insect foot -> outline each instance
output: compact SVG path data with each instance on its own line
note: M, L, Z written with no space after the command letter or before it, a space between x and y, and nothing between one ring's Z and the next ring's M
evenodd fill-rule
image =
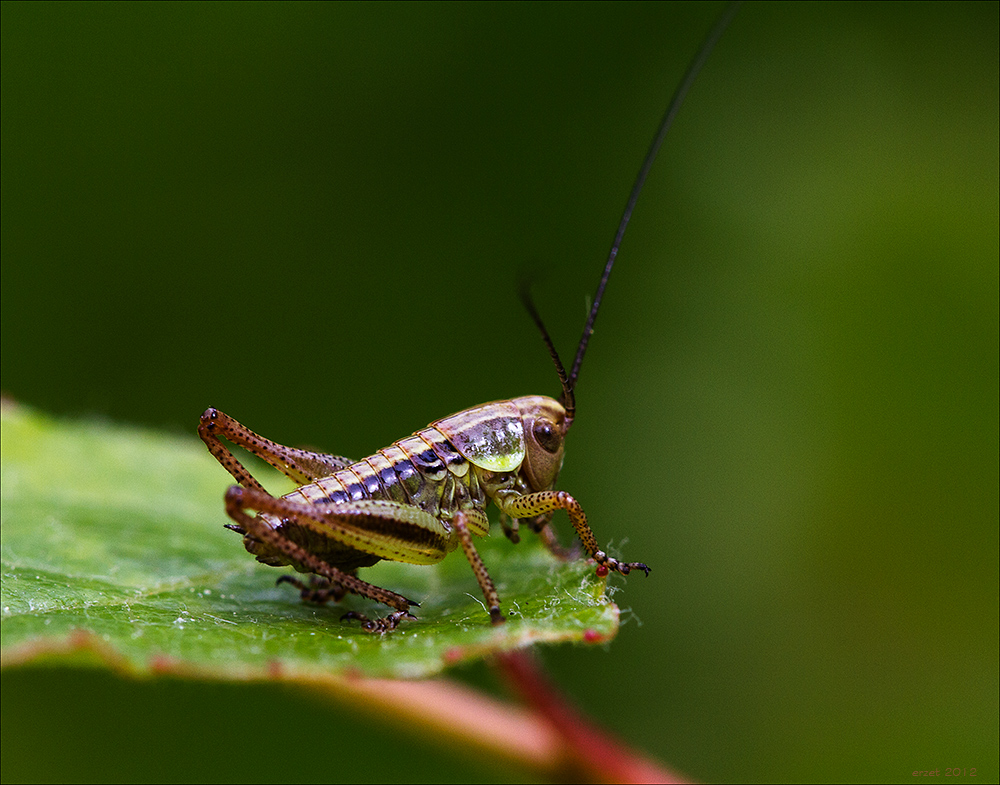
M598 577L606 577L612 571L616 572L626 577L634 569L643 571L647 577L651 569L646 564L637 562L620 562L612 557L608 557L603 551L597 551L594 555L594 559L598 564L597 571Z
M586 515L578 501L571 495L563 491L543 491L514 497L503 497L499 499L498 504L504 512L513 517L524 518L548 514L556 510L563 510L567 512L584 548L598 564L598 575L603 578L611 571L627 576L633 569L641 570L648 576L650 569L646 564L637 562L621 562L609 556L598 548L597 541L587 521Z
M361 627L363 631L370 633L383 635L388 632L395 629L404 618L416 620L416 617L405 611L399 611L392 613L385 617L376 619L370 619L366 616L358 612L350 611L341 616L341 621L352 619L360 620L362 623Z

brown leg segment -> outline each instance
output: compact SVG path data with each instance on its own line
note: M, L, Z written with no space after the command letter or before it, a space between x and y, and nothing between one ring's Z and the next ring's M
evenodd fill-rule
M498 594L485 566L474 546L468 526L469 517L466 511L461 510L453 517L452 522L459 536L463 550L472 567L484 595L493 625L503 624L505 620L500 610Z
M643 563L635 562L620 562L599 549L596 539L586 520L586 516L578 502L569 494L563 491L543 491L512 498L508 497L495 500L504 512L515 518L531 518L561 509L566 511L588 554L601 566L627 576L632 569L641 569L647 576L651 568Z
M221 437L247 450L273 466L297 483L305 484L327 476L350 465L352 461L347 458L287 447L260 436L224 413L210 407L202 414L198 430L199 434L213 455L242 486L264 490L221 441Z
M225 498L227 514L250 535L270 545L304 568L329 580L332 592L340 591L353 593L380 602L405 613L409 607L419 604L400 595L368 583L323 561L274 530L258 517L247 513L246 508L283 517L306 517L318 519L321 514L319 510L313 510L304 505L297 505L256 489L231 486L227 492Z

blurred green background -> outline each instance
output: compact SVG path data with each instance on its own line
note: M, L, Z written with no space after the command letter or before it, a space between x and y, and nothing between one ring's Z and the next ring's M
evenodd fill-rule
M633 744L700 780L907 781L918 768L977 767L980 781L998 777L998 4L746 4L712 56L673 128L632 221L580 381L578 413L560 485L581 499L601 540L654 567L615 595L628 621L608 650L562 648L542 652L555 678L580 705ZM194 435L199 413L212 404L275 440L361 457L445 414L496 398L559 391L547 353L514 294L519 270L535 276L537 301L564 356L571 355L627 192L671 90L721 6L713 4L2 4L2 309L2 392L51 413L129 421ZM31 669L3 675L4 780L488 780L523 776L394 732L281 687L126 681L100 672ZM490 678L481 666L459 674L477 684Z

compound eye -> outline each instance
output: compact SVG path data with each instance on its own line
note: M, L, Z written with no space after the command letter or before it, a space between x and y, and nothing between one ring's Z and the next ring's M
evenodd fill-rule
M533 426L533 435L537 443L544 449L551 454L555 454L559 449L561 441L560 435L554 423L546 419L541 418L536 420Z

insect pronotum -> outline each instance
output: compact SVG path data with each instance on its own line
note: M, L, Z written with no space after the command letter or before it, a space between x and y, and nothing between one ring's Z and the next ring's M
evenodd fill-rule
M525 521L555 555L567 559L572 553L558 544L549 524L555 511L566 511L588 556L596 562L599 575L651 570L645 563L620 561L601 550L577 499L554 487L563 462L565 438L575 416L574 391L593 327L627 224L652 163L689 87L736 10L734 3L720 17L695 55L670 102L638 174L620 222L569 375L565 370L525 287L521 296L551 355L563 389L558 399L535 395L483 404L443 418L360 461L283 446L260 436L222 412L210 407L201 417L198 433L214 456L238 482L225 493L225 511L234 522L226 526L242 535L244 547L262 563L290 567L313 576L308 584L286 574L278 580L296 585L304 600L321 603L354 593L387 605L393 612L374 620L352 612L343 617L359 619L366 631L384 633L396 627L418 603L358 578L357 571L385 559L421 565L437 563L460 545L475 574L494 625L503 623L500 598L472 538L488 534L490 523L484 508L492 501L499 508L505 536L517 543L519 521ZM279 498L268 493L222 442L223 438L262 458L301 486Z

